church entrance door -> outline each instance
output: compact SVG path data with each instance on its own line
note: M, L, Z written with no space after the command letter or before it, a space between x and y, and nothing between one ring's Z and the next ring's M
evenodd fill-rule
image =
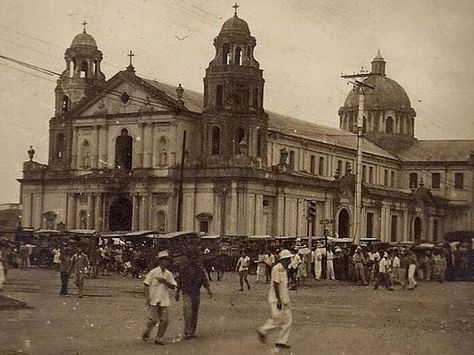
M114 200L110 206L109 215L109 231L131 231L132 223L133 205L129 198L125 196L120 196Z
M341 238L349 238L350 236L350 223L349 212L344 208L340 210L338 220L338 236Z

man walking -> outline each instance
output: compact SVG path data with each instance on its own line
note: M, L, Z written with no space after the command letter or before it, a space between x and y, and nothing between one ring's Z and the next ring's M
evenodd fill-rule
M278 337L275 345L277 349L286 349L291 348L287 343L289 337L292 320L292 317L288 287L288 281L287 270L293 256L290 251L283 249L279 255L279 262L272 268L271 281L269 289L268 300L270 304L271 314L271 318L267 320L265 324L258 329L257 333L261 342L265 344L267 335L272 331L278 329L279 331Z
M200 302L200 290L203 285L211 299L213 296L209 281L203 268L198 263L198 254L195 250L187 252L188 263L180 272L177 281L177 289L175 297L177 302L181 291L183 295L183 310L185 327L184 328L184 335L185 339L196 338L195 334L197 325Z
M367 284L364 271L364 264L365 260L364 256L360 247L357 247L354 255L353 256L353 260L355 268L356 279L359 285L363 285L366 286Z
M239 272L239 281L240 287L239 291L243 291L243 282L245 281L246 284L249 291L251 287L248 281L248 271L250 264L250 259L246 254L245 250L242 250L241 255L239 259L235 270Z
M408 281L409 285L408 286L408 290L413 290L417 287L417 283L415 279L415 273L417 266L417 257L411 248L408 253L409 264L408 271Z
M394 290L392 286L391 285L389 276L390 274L390 265L387 252L383 252L383 256L379 262L378 269L377 279L375 281L374 290L377 290L378 286L381 284L387 289L392 291Z
M60 295L67 296L68 294L68 285L70 273L71 265L71 260L69 251L67 248L63 247L60 253L60 262L59 267L61 282L61 286Z
M171 260L168 251L162 251L158 253L158 266L150 271L147 275L144 281L144 288L146 303L148 310L148 319L145 330L142 336L143 341L147 341L150 335L151 331L159 321L158 331L156 337L155 344L164 345L163 337L169 324L169 311L170 301L168 289L176 289L177 284L172 274L168 269Z
M323 256L325 253L325 249L323 249L322 245L318 243L315 252L315 262L314 260L315 266L314 264L315 270L315 276L316 280L320 280L322 272L322 264Z
M78 289L78 298L82 298L84 295L84 283L85 275L90 265L88 256L84 253L82 248L83 247L79 246L76 253L71 257L70 273L75 273L75 283Z

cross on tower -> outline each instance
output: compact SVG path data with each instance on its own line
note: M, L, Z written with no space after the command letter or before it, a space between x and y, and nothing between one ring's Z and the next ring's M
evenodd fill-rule
M82 24L84 28L83 29L84 34L86 32L86 28L87 22L84 20Z
M235 2L234 6L232 6L234 9L234 16L237 16L237 10L239 7L240 6L236 3Z

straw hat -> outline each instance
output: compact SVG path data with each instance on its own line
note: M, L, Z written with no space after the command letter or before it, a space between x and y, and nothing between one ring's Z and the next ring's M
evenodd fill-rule
M289 250L285 249L283 249L279 254L279 258L280 260L293 257L293 255Z
M158 259L166 258L171 259L171 258L168 251L166 250L159 252L158 255Z

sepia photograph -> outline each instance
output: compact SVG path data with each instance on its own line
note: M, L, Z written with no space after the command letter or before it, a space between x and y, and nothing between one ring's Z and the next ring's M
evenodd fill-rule
M474 2L465 0L130 0L0 0L0 198L0 354L58 354L301 355L452 355L473 353L474 344L474 117L471 105L474 99Z

